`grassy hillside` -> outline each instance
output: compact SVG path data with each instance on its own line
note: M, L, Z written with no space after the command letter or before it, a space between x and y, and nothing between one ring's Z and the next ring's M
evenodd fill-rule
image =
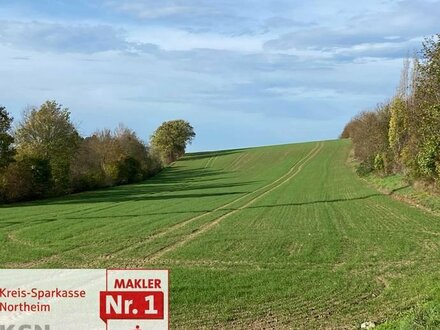
M440 218L394 200L377 192L358 179L345 163L350 147L346 140L194 154L179 161L152 180L139 184L80 194L64 198L0 208L0 238L2 242L0 261L2 267L44 268L51 267L154 267L171 269L171 314L173 328L217 327L258 328L355 328L365 320L380 321L397 317L411 307L432 299L440 294Z

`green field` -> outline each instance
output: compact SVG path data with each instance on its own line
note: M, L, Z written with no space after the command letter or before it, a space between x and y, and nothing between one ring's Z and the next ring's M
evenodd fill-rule
M171 269L171 328L257 328L354 329L367 320L379 322L397 318L411 308L440 296L440 218L395 200L374 190L356 176L347 163L350 146L349 141L329 141L289 145L193 154L169 167L156 177L141 184L123 186L60 198L0 208L1 266L9 268L83 268L128 267L167 268Z

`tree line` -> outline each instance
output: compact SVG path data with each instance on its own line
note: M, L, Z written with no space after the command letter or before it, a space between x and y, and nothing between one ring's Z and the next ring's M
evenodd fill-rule
M437 188L440 188L440 34L425 39L421 50L412 60L406 59L402 72L400 85L395 94L390 101L381 104L373 111L364 111L353 118L345 127L340 138L352 138L355 159L359 160L358 173L363 174L374 171L382 174L403 173L408 179L426 182Z
M13 202L37 199L111 186L139 182L157 174L164 167L184 155L187 144L191 142L195 136L193 127L185 120L174 120L163 123L152 135L149 144L142 141L133 130L121 125L114 130L105 129L99 130L87 137L82 137L70 117L70 111L55 101L47 101L39 107L32 107L25 110L22 120L13 129L13 119L4 106L0 106L0 202Z

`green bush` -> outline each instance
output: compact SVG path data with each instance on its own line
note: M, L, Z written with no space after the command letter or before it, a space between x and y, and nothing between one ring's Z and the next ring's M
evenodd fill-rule
M127 157L118 163L118 181L120 184L131 183L137 182L142 180L143 178L142 170L140 162L132 157Z
M373 172L374 168L371 164L372 163L366 162L361 162L356 168L356 173L360 176L365 176Z
M45 197L51 194L52 181L51 180L51 170L48 160L33 158L24 158L24 159L11 163L3 172L1 177L0 192L1 200L4 202L9 202L22 201Z

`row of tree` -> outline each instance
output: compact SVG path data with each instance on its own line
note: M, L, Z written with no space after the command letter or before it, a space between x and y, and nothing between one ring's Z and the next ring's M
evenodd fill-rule
M402 73L400 85L395 95L390 101L380 105L373 111L362 112L352 119L345 127L341 135L342 138L352 138L355 156L360 162L358 171L362 173L377 171L384 174L397 173L404 173L409 179L426 181L440 187L440 34L426 39L420 52L413 60L406 60Z
M186 121L176 120L163 123L151 137L151 147L139 139L135 132L121 125L113 131L106 129L98 131L87 137L81 137L71 119L69 110L54 101L47 101L38 108L31 108L25 111L23 118L13 130L12 125L13 119L4 107L0 107L0 202L10 202L34 199L141 181L156 174L166 165L174 161L185 153L185 149L195 136L192 126Z

